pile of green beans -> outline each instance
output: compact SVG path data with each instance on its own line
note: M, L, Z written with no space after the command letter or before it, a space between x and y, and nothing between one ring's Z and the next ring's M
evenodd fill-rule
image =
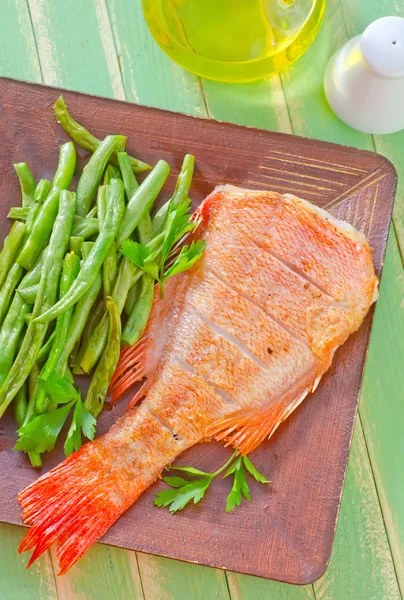
M194 167L193 155L186 155L172 197L156 212L153 207L170 173L170 167L166 161L160 159L154 167L126 153L126 137L122 135L108 135L101 141L72 118L62 96L53 105L56 119L73 140L60 146L59 159L52 182L42 178L37 183L26 162L14 165L21 189L21 205L12 207L8 215L13 224L0 252L0 418L12 403L17 428L23 427L58 409L58 402L48 396L43 383L54 377L73 379L73 375L86 374L92 376L84 402L85 409L96 418L103 407L111 380L119 359L121 345L132 345L138 340L147 325L154 298L155 280L120 253L121 242L130 239L140 242L157 254L161 251L164 235L163 230L169 208L188 198ZM91 154L82 172L77 172L75 143ZM32 466L39 467L42 463L40 454L28 451ZM149 170L139 183L136 175ZM75 191L69 191L76 182Z

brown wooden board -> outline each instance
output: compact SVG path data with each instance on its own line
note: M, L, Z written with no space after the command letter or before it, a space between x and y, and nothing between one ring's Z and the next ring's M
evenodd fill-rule
M151 487L119 520L103 538L103 542L127 548L298 584L315 581L325 570L330 556L353 429L372 318L370 313L360 330L338 352L331 368L314 394L308 397L271 439L253 453L253 462L272 482L268 487L251 482L252 500L229 514L223 511L230 483L227 479L215 481L202 503L174 515L151 505L155 492L165 486L159 482ZM160 201L169 197L185 152L196 156L196 171L191 195L195 206L218 184L227 183L249 188L293 193L331 211L335 216L346 220L365 233L371 245L377 273L381 273L396 183L395 169L386 159L374 153L287 135L238 126L71 92L63 92L73 115L100 138L111 132L128 135L127 151L152 164L162 157L173 166ZM9 207L20 203L20 194L12 163L26 160L36 179L53 176L60 144L68 138L54 119L52 106L60 91L51 88L0 78L0 218L2 239L9 228L6 218ZM21 513L16 499L18 492L38 476L24 456L12 449L16 438L13 417L8 412L0 423L0 520L12 523L21 523ZM222 464L230 452L217 443L193 447L178 462L212 470ZM119 407L100 416L99 432L105 431L125 407L122 402ZM46 457L43 470L48 470L64 457L60 448Z

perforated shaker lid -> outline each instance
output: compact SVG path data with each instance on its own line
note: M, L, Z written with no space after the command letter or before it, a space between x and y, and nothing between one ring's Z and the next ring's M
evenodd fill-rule
M404 77L404 18L399 17L387 16L379 19L370 24L364 32L361 38L360 45L363 57L366 62L371 69L380 75L393 78Z

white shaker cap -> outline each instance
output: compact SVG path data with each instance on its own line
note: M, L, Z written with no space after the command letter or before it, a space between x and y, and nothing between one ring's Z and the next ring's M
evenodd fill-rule
M364 32L360 41L360 47L364 60L374 72L382 76L396 78L404 77L404 18L393 16L388 16L379 19L370 24Z

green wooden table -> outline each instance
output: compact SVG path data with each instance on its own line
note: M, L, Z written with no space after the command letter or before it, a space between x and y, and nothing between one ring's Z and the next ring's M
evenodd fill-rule
M373 19L391 14L404 16L404 4L393 0L328 0L326 17L318 38L306 54L286 72L252 84L224 84L199 79L171 63L153 41L144 22L139 0L0 0L0 75L8 76L197 115L316 138L378 151L392 160L399 172L399 184L379 300L377 308L362 394L332 556L328 570L313 586L297 587L114 548L98 544L66 576L56 578L54 573L55 557L52 551L41 558L29 571L25 571L26 556L16 554L24 529L0 523L0 600L70 599L101 600L183 600L393 600L401 597L404 586L404 486L403 469L404 447L404 270L404 132L384 137L363 135L344 126L327 107L322 89L322 78L328 58L346 39L362 31Z

